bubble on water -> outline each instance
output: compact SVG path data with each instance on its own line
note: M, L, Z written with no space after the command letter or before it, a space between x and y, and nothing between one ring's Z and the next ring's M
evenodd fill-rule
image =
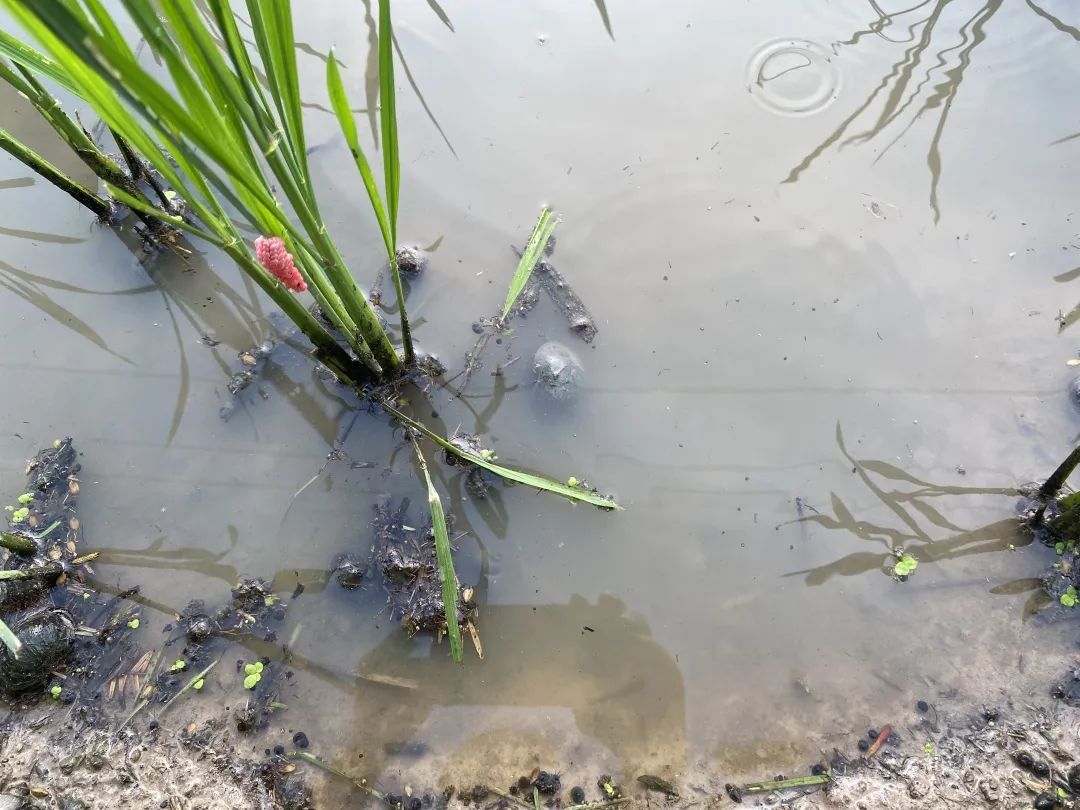
M769 42L757 49L750 59L747 69L747 87L753 97L766 108L779 113L791 115L808 115L819 112L831 104L838 96L840 88L840 74L829 51L822 46L806 40L784 39Z

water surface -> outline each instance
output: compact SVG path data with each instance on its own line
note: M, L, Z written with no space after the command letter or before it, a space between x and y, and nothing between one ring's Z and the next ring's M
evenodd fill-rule
M846 0L809 10L802 4L548 2L481 6L447 1L396 4L403 164L402 241L437 248L409 300L420 342L459 370L477 318L498 311L520 245L545 202L563 217L553 260L597 316L601 333L591 347L577 342L545 301L461 394L451 386L430 392L436 426L482 432L503 460L563 478L575 474L617 494L626 511L610 515L511 487L482 502L469 498L457 469L439 466L438 485L458 518L461 578L478 585L485 659L456 667L429 640L405 638L387 615L378 587L347 594L325 579L336 553L369 549L371 504L381 494L424 500L400 432L318 379L300 353L282 350L227 423L218 418L238 352L274 331L267 301L220 255L197 244L190 259L141 260L129 233L119 237L9 159L0 164L5 423L0 449L4 492L19 490L23 460L56 435L74 435L83 454L86 541L107 551L97 579L117 588L139 583L162 625L193 596L222 601L239 574L263 575L284 593L306 584L288 612L298 630L288 712L255 751L299 727L341 767L385 782L511 778L537 764L583 779L600 771L769 775L805 766L823 746L850 749L867 728L910 722L915 699L976 698L1046 682L1038 657L1022 652L1068 632L1052 611L1030 619L1031 578L1047 560L1012 528L1009 486L1047 474L1076 438L1078 419L1065 394L1080 333L1058 324L1080 298L1074 174L1080 156L1080 17L1063 1L940 0L907 6ZM379 265L379 238L322 90L325 52L336 45L353 100L374 111L377 98L364 8L317 0L297 20L314 172L334 232L359 276L370 280ZM530 356L547 339L563 340L582 356L588 378L571 408L555 408L530 384ZM67 168L77 168L13 97L4 123ZM897 585L882 570L900 545L923 560L912 580ZM415 690L373 683L356 673L413 680ZM339 438L347 460L326 459ZM216 689L239 689L225 674Z

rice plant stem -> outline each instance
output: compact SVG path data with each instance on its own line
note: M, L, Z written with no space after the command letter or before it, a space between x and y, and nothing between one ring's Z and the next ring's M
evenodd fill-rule
M120 187L141 201L146 201L137 184L138 177L119 136L113 133L124 157L132 168L132 174L128 174L94 142L81 126L74 121L63 109L58 99L49 92L26 67L16 63L21 77L17 75L4 63L0 61L0 77L25 95L30 102L63 140L75 153L101 180ZM161 229L161 223L136 209L135 213L153 234ZM141 165L136 156L132 155L137 165Z
M130 192L131 179L116 162L105 153L90 137L80 125L73 120L63 109L58 99L49 92L30 71L21 65L17 65L25 83L27 97L58 134L73 150L80 159L103 181L119 186ZM0 70L0 77L13 84L14 75L9 71Z
M1068 478L1080 463L1080 445L1078 445L1041 486L1038 493L1040 500L1047 501L1055 497Z
M176 204L170 197L149 166L119 133L112 131L114 139L129 168L130 175L133 182L145 181L154 191L160 202L162 208L169 213L177 214L178 210Z
M48 161L11 135L6 130L0 129L0 148L19 160L45 179L67 193L81 204L88 208L102 221L109 221L112 216L112 208L108 201L102 199L83 186L73 180Z
M250 253L236 244L226 250L227 252L281 309L290 320L297 325L314 346L324 363L336 373L355 368L355 362L318 320L308 310L299 299L266 273ZM355 372L348 376L347 382L357 383Z
M337 278L336 289L346 292L343 298L350 315L355 319L382 369L389 374L400 370L401 362L381 325L373 308L358 286L334 243L326 235L321 225L319 231L320 238L324 238L330 253L331 267L327 269Z
M391 271L397 299L400 317L400 323L405 364L410 364L414 361L415 355L410 325L407 314L402 282L400 275L397 258L395 251L391 251L390 258Z

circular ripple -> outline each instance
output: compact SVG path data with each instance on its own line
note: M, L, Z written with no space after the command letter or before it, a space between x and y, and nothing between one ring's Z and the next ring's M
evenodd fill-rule
M750 92L758 102L771 111L789 115L809 115L821 111L838 97L840 86L840 75L829 52L823 47L807 40L783 39L766 43L754 53L747 66L747 85Z

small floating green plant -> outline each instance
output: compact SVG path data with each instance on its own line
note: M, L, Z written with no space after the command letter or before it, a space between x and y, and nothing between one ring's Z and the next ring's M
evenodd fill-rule
M914 573L919 563L918 559L912 555L903 551L902 548L893 553L896 557L896 561L893 567L892 573L895 578L900 581L904 581Z
M244 689L252 691L261 680L264 669L264 664L259 661L253 663L249 663L244 666L245 677L243 683Z

